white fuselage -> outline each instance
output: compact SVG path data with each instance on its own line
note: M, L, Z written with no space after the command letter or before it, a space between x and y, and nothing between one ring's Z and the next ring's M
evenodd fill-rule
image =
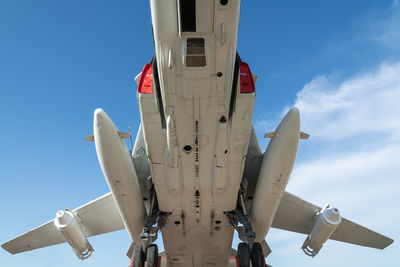
M151 7L158 76L153 68L153 89L151 94L138 94L138 98L145 142L160 210L172 213L167 220L168 227L161 229L169 266L225 266L228 262L234 231L223 212L236 209L239 186L241 182L251 126L255 93L240 93L240 77L234 78L237 35L239 19L240 0L230 1L225 6L218 1L192 1L196 7L179 4L181 1L171 0L161 1L151 0ZM157 77L160 83L157 90L155 81ZM194 18L186 14L195 14Z

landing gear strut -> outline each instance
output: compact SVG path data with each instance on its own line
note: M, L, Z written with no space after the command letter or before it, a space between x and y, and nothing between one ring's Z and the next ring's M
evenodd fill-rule
M154 186L150 177L147 182L151 197L151 203L149 213L146 220L143 231L140 235L141 245L135 245L134 250L132 263L132 267L158 267L158 248L156 244L152 244L157 238L157 234L160 229L164 226L167 219L170 214L169 212L163 212L159 210L158 205L157 198L155 193ZM143 263L146 262L146 265Z
M226 213L227 216L230 222L239 234L239 238L244 241L238 245L237 253L238 253L239 267L250 267L250 261L252 266L253 267L265 267L265 259L262 248L261 243L255 242L256 234L253 230L251 224L248 219L247 211L245 206L244 199L246 191L246 187L244 182L242 182L241 189L239 190L238 203L236 209L232 211ZM243 226L239 226L240 223Z

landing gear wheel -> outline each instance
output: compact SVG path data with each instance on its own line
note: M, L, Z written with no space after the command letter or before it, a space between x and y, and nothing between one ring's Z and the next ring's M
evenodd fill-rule
M253 247L251 255L251 262L253 267L264 267L265 265L265 259L263 253L262 247L260 243L257 242L253 244Z
M239 265L241 267L250 267L250 253L248 245L242 242L243 243L239 243L237 253L238 251Z
M144 267L144 264L143 259L144 261L143 251L141 245L135 245L134 248L132 263L132 267Z
M153 244L149 246L147 250L147 255L146 266L149 267L157 267L158 265L158 248L156 244Z

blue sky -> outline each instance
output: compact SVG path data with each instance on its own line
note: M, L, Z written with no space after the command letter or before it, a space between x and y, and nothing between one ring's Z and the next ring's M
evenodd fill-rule
M243 1L239 31L238 52L258 76L256 105L253 122L259 137L275 128L289 107L295 105L300 108L303 130L311 134L311 139L301 142L298 158L287 190L322 207L327 201L339 208L344 216L398 240L400 213L398 208L400 187L398 178L400 157L400 3L396 1L353 0L349 1L283 1ZM93 111L98 107L105 109L120 129L137 128L139 124L134 77L151 58L154 52L151 33L149 1L55 1L1 0L0 5L0 135L1 204L0 241L5 241L54 217L55 213L67 205L72 209L109 191L97 161L94 145L86 143L82 138L92 132ZM382 251L329 241L314 260L306 256L299 250L306 236L276 230L272 230L267 238L273 253L266 261L276 266L398 266L398 243ZM96 251L90 259L81 263L66 244L13 256L0 250L0 266L14 267L29 264L33 266L126 266L129 261L125 254L130 242L125 230L89 239ZM267 140L259 140L263 149L267 147Z

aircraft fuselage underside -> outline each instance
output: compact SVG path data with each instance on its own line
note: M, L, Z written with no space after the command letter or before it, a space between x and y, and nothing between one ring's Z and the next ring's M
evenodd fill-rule
M235 209L242 177L251 126L255 95L253 78L247 64L241 62L236 52L236 44L240 5L240 1L229 1L229 7L222 6L219 1L196 1L196 8L203 12L196 12L194 28L187 30L189 22L182 20L181 29L177 29L178 13L175 1L151 1L156 54L151 63L145 67L139 82L138 97L144 137L154 185L160 211L171 213L162 232L166 252L171 266L223 266L227 264L232 242L234 229L224 213Z

